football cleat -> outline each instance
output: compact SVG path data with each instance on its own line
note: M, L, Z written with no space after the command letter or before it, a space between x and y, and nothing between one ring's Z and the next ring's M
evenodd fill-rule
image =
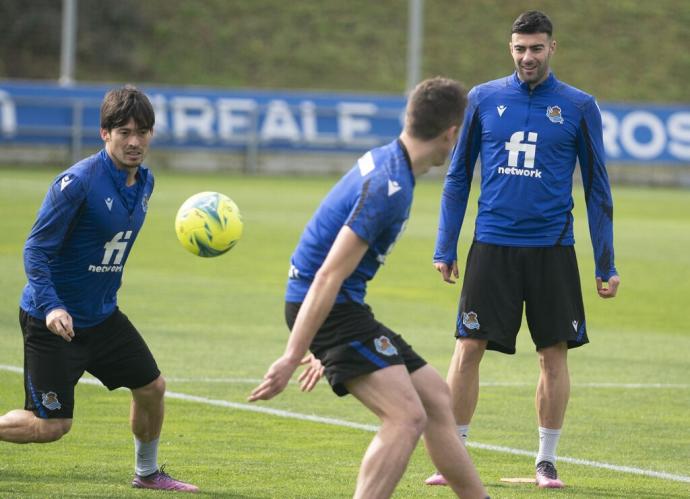
M435 472L435 473L425 480L425 484L430 485L440 485L444 486L449 485L447 481L439 471Z
M539 488L561 488L565 487L564 483L558 479L558 475L554 464L548 461L541 461L536 466L536 483Z
M131 485L135 488L139 488L188 492L197 492L200 490L197 486L174 479L164 471L163 466L159 470L152 474L145 477L135 475Z

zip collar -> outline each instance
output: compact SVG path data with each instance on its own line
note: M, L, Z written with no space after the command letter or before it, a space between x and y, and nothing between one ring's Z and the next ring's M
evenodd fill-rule
M521 90L528 93L537 93L546 92L551 90L557 85L558 81L553 73L550 70L548 77L541 83L531 90L529 84L519 79L517 71L515 71L512 76L512 84Z

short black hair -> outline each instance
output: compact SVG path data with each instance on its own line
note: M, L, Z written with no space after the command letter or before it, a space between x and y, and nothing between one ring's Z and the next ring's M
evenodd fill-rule
M137 127L145 129L152 129L155 122L155 114L151 103L147 96L132 85L126 85L120 88L110 90L105 96L100 111L100 127L109 131L122 126L126 124L130 119L134 119Z
M511 34L515 33L522 34L528 34L547 33L551 37L553 33L553 25L549 17L543 12L535 10L531 10L520 14L514 22L512 26Z
M406 130L413 137L423 140L433 139L452 126L461 124L463 115L466 105L466 91L458 81L438 76L421 81L413 90L408 100L406 111Z

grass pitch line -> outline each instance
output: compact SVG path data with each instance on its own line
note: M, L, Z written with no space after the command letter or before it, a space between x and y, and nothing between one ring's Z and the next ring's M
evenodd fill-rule
M378 432L379 426L351 422L339 419L299 413L256 405L214 399L166 390L166 398L188 401L213 406L265 414L280 417L332 425L371 432ZM638 468L576 458L558 456L558 461L567 463L609 470L616 472L646 476L671 481L690 483L690 476L679 475ZM536 457L536 452L476 442L467 442L468 447L502 453L532 457ZM23 374L23 368L0 364L0 370ZM81 378L80 383L92 385L103 386L98 380L91 378Z
M591 382L587 383L571 384L571 387L580 388L606 388L639 389L690 389L690 384L656 383L623 383L601 382ZM187 383L216 383L239 384L248 384L252 385L261 383L263 380L259 378L219 377L218 378L208 377L173 377L165 376L166 381L170 382ZM492 382L480 382L480 386L485 387L534 387L536 383L520 382ZM291 380L291 384L297 383Z

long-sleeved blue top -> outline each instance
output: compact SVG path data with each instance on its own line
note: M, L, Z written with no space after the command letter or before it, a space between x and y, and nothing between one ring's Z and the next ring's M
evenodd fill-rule
M601 115L595 100L592 96L560 81L552 74L532 90L515 74L474 87L468 94L468 104L460 138L453 152L442 195L439 225L434 260L450 264L457 259L457 244L466 209L476 160L481 159L481 186L474 237L476 241L505 246L530 247L543 247L574 244L572 182L576 160L580 164L597 276L605 280L616 274L613 245L612 199L605 165Z
M89 327L100 323L112 313L117 305L116 295L121 283L125 263L144 220L154 184L153 176L147 168L140 166L137 172L137 182L132 186L126 187L126 172L117 169L104 149L77 163L56 177L48 191L24 247L24 263L28 281L21 296L20 307L36 318L43 319L52 310L63 307L72 316L74 327Z

